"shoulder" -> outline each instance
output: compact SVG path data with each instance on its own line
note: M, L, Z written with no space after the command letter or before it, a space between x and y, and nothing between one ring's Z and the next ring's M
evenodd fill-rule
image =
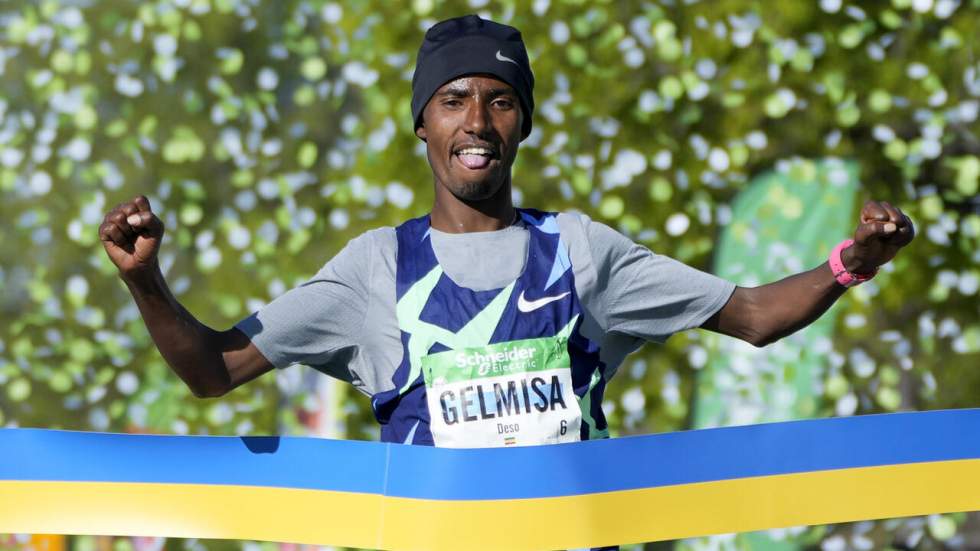
M577 242L587 242L588 238L588 232L590 225L594 223L588 215L575 211L559 212L556 216L561 235L566 242L570 245Z
M350 279L363 279L364 275L370 273L378 261L382 261L388 255L393 256L396 248L396 244L394 228L388 227L378 227L364 232L349 240L346 245L323 265L314 279L322 279L327 276L339 277Z
M370 248L378 252L395 252L397 245L397 241L395 228L390 226L384 226L366 231L352 240L351 243L358 242L357 247Z
M395 228L386 226L366 231L351 239L339 254L364 254L369 253L394 251L397 246Z
M562 236L570 248L585 247L591 255L599 257L608 255L610 253L614 256L624 254L630 249L639 246L629 238L606 224L593 220L586 214L572 211L559 213L557 217L558 223Z
M580 232L591 222L591 218L584 214L576 211L570 211L566 212L559 212L556 216L560 229L563 233Z

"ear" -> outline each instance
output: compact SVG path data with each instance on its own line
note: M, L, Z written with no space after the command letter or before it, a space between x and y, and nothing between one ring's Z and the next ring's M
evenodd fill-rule
M416 136L426 143L427 140L427 133L425 128L424 123L421 125L415 130Z

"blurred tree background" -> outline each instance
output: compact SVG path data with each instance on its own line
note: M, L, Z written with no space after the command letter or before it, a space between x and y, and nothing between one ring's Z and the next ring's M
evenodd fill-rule
M876 281L854 289L840 303L812 417L980 406L980 201L977 194L980 175L980 0L911 0L768 2L750 0L375 2L220 0L69 0L0 3L0 378L0 426L194 434L312 434L376 440L378 431L365 398L305 367L281 370L217 400L198 400L172 375L152 345L133 302L103 252L96 233L105 211L137 194L146 194L168 228L161 263L177 297L206 324L224 329L314 273L349 240L363 231L427 213L433 193L423 145L412 133L409 84L423 31L439 19L474 12L521 28L537 79L535 126L518 157L514 178L517 204L551 210L580 210L656 251L710 271L718 235L731 221L732 201L761 173L814 174L816 160L855 161L860 183L856 205L871 197L899 205L916 223L919 236ZM704 358L706 334L692 330L629 357L603 403L615 435L681 430L692 425L692 397ZM778 531L769 537L825 550L977 548L978 515L959 514ZM742 537L724 536L646 546L650 549L745 549L753 546ZM172 541L175 548L270 548L268 544ZM119 539L114 551L158 548L162 544ZM103 539L75 538L70 545L81 551L105 547ZM0 538L0 546L28 546L30 540Z

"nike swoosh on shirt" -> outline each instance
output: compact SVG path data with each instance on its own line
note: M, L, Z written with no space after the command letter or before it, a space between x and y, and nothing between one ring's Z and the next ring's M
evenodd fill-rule
M496 59L500 61L503 61L512 63L520 67L520 66L517 61L505 56L503 56L500 50L497 50L496 55Z
M556 296L544 297L531 301L526 301L523 290L519 297L517 306L520 311L526 313L536 310L550 303L561 299L570 294L570 292L566 292Z

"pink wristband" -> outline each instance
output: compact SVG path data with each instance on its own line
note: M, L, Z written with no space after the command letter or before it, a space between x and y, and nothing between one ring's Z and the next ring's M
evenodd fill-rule
M853 245L854 239L846 239L838 244L832 251L829 256L829 265L838 283L845 287L852 287L871 279L877 274L877 269L870 274L857 274L849 272L845 267L841 258L841 254L843 250Z

